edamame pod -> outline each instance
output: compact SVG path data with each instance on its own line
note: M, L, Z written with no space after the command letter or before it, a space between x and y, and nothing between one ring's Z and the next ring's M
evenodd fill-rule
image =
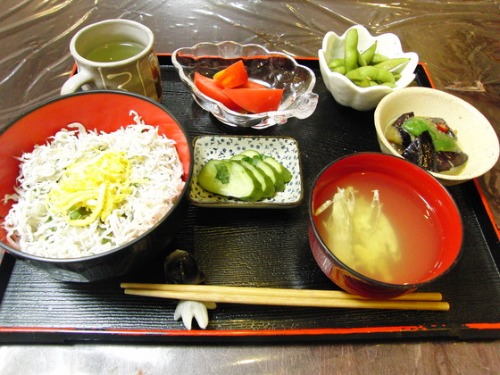
M339 73L343 75L347 74L346 73L346 69L345 66L341 66L337 67L331 70L334 72Z
M360 67L356 69L346 73L346 77L355 83L360 82L366 80L370 81L374 81L380 84L383 83L394 83L395 81L394 77L391 72L374 66L366 66L364 67Z
M335 58L337 59L332 59L328 64L328 65L330 69L334 69L342 66L343 67L345 63L345 59L343 58Z
M366 60L361 53L358 53L358 66L366 66L368 65L366 61Z
M344 44L344 57L345 61L344 65L347 73L348 72L358 67L358 52L357 48L358 42L358 33L356 29L351 29L347 32Z
M395 87L395 82L402 77L400 73L391 71L407 63L410 59L405 57L395 58L388 58L382 54L376 53L377 45L377 41L375 41L363 52L358 52L358 40L359 38L357 29L353 28L347 31L344 43L344 57L332 59L328 64L331 71L345 75L349 79L355 84L361 87L369 87L379 85L387 86L392 88Z
M387 70L391 70L401 65L402 64L406 63L411 59L407 58L391 58L379 63L374 65L375 67Z
M384 61L388 59L388 57L384 55L378 53L374 53L371 63L373 65L375 65Z
M374 56L377 46L377 41L375 41L370 47L360 54L366 65L368 65L372 64L372 60Z

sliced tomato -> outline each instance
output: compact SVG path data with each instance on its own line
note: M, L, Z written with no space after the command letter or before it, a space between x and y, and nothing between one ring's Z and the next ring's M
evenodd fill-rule
M227 88L229 89L234 88L240 86L244 84L248 81L248 75L245 67L242 60L238 60L237 62L220 71L215 74L213 78L216 84L223 88Z
M203 75L195 71L193 81L195 85L202 93L226 106L228 108L235 111L241 112L242 108L232 101L214 81L214 80Z
M256 89L252 88L237 88L235 89L224 89L223 91L226 96L239 106L251 113L259 113L263 112L274 111L278 109L283 95L283 89L260 88Z
M245 84L239 86L238 88L248 88L261 89L268 88L268 87L262 84L260 84L256 82L248 80Z

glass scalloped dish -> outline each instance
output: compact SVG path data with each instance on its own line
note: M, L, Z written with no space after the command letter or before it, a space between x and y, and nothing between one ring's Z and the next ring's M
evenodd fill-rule
M249 127L257 129L262 129L272 126L286 123L289 118L305 119L313 113L317 105L318 95L312 92L316 79L312 70L297 63L293 57L281 52L271 52L261 46L254 44L245 45L230 41L226 41L218 43L200 43L192 47L178 48L172 55L172 61L182 81L190 88L193 98L199 106L211 113L222 123L235 127ZM270 88L280 88L284 89L282 101L277 111L266 112L253 114L249 113L240 113L229 109L224 105L200 92L193 82L194 71L211 78L217 72L238 61L242 59L247 69L249 80L262 84Z

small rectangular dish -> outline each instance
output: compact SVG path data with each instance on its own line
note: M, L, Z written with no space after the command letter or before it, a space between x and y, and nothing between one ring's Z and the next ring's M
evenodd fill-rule
M303 198L303 186L300 156L297 141L290 137L242 136L218 136L210 135L197 137L193 140L194 158L193 177L189 197L192 203L197 206L217 207L252 208L287 208L294 207L300 204ZM197 177L203 165L210 160L214 159L218 160L230 158L246 150L254 150L263 155L270 156L274 158L290 171L292 178L285 186L284 191L279 192L273 197L250 202L235 199L211 193L201 188L197 181Z

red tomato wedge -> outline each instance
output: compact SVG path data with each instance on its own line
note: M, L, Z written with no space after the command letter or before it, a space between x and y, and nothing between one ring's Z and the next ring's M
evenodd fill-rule
M263 89L267 89L268 87L262 84L260 84L256 82L248 80L247 82L237 88L246 88Z
M240 60L226 68L216 73L213 77L215 83L221 87L231 89L240 86L244 84L248 81L248 75L246 69L242 60Z
M214 80L203 75L195 71L193 81L195 85L202 93L226 106L228 108L235 111L241 112L243 109L233 102L214 81Z
M240 107L251 113L259 113L263 112L274 111L278 109L283 95L283 89L259 88L237 88L235 89L224 89L223 91L226 96Z

